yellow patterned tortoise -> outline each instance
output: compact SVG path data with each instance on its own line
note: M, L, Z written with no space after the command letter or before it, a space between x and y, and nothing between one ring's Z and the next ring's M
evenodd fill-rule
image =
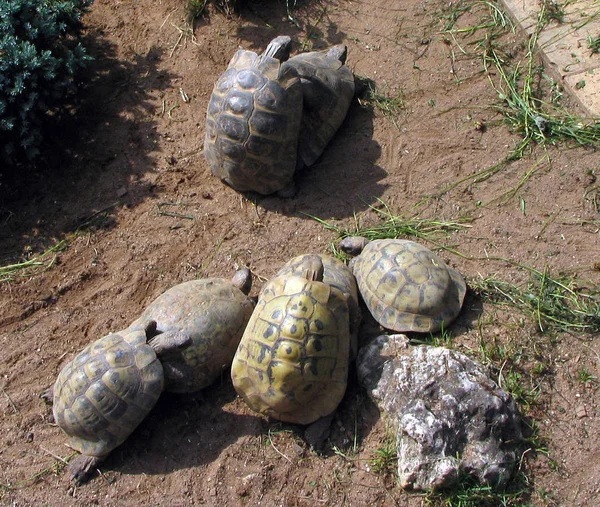
M332 413L343 398L346 389L349 364L349 322L348 295L332 285L323 282L323 263L318 256L305 256L302 265L302 275L286 275L273 278L263 287L256 307L243 336L233 361L231 372L234 387L238 393L255 412L283 421L306 425Z
M161 359L164 369L166 391L182 393L198 391L212 384L231 363L239 342L254 308L254 300L247 296L251 288L252 280L250 270L244 268L237 271L231 280L215 277L188 281L175 286L163 293L150 304L141 315L128 329L142 329L148 321L156 321L157 330L167 336L174 334L191 340L190 344L184 348L174 351L167 357Z
M164 377L160 357L188 344L188 340L175 336L164 336L157 334L155 322L150 322L145 329L112 333L87 346L61 370L55 383L42 397L52 404L55 422L68 437L68 446L81 453L70 462L70 478L78 483L84 482L99 464L111 451L124 442L152 409L163 390Z
M357 346L358 335L361 319L361 314L358 297L358 291L355 278L352 272L345 263L334 257L323 254L304 254L296 257L285 263L275 275L277 277L294 275L303 277L304 262L309 255L317 255L320 259L323 265L323 282L332 286L338 289L343 293L348 294L349 320L350 344L350 360L356 357L358 345Z
M227 69L216 82L207 107L204 153L213 174L238 191L253 191L267 195L277 192L283 196L291 196L294 192L293 176L296 168L298 138L302 113L302 91L301 84L294 67L282 67L282 62L288 59L291 47L291 39L286 36L279 36L271 41L262 55L250 51L238 50L230 62Z
M378 323L385 328L400 332L434 332L448 326L459 314L466 292L466 285L462 276L426 247L413 241L397 239L387 239L370 241L361 237L347 237L340 242L340 249L351 255L358 255L351 261L350 266L356 278L359 290L369 311Z

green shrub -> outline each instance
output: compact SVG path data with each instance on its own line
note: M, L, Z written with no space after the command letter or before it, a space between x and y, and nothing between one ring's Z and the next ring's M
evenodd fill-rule
M10 164L24 160L32 160L38 155L42 137L42 127L52 113L58 109L66 98L75 91L77 74L91 59L78 39L81 29L81 17L94 0L0 0L0 160Z

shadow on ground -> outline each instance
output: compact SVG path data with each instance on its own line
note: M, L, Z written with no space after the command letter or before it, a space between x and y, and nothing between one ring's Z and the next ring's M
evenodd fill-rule
M387 172L375 163L381 156L381 148L373 138L373 110L355 103L351 107L343 124L322 155L313 166L305 168L295 175L297 195L289 200L274 196L247 195L249 199L264 208L288 216L296 216L304 218L311 216L327 220L347 218L367 209L382 197L387 186L380 181L387 176Z
M167 474L179 469L184 469L206 465L217 459L221 452L242 437L259 435L266 421L258 416L236 414L223 410L223 406L235 399L236 393L227 378L220 384L216 383L207 390L192 394L180 394L164 393L152 412L124 444L113 452L102 466L104 470L117 470L125 474L145 474L154 475Z
M157 136L154 117L157 113L152 100L156 93L168 87L173 76L157 68L163 51L154 46L144 56L137 56L130 62L118 58L116 48L99 33L91 32L85 38L85 46L94 58L78 96L61 111L53 116L44 136L45 140L41 155L36 165L4 180L0 201L0 265L23 261L28 256L45 251L67 234L74 231L99 214L110 215L111 210L120 205L135 206L156 190L152 186L136 181L153 167ZM113 221L105 216L101 227L110 227Z

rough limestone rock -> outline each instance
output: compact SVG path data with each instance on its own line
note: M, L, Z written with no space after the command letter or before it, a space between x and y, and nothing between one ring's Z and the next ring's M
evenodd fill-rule
M381 335L360 351L357 360L358 377L371 397L397 430L398 464L399 479L403 488L418 490L438 489L453 487L461 475L470 474L486 485L503 487L512 475L522 440L521 421L517 406L513 399L485 374L484 368L462 354L441 347L423 346L411 347L404 335Z

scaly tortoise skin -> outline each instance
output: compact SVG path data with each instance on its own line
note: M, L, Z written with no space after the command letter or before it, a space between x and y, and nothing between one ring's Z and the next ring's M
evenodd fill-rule
M210 278L188 281L172 287L153 301L129 329L138 329L144 327L147 321L156 321L158 331L167 335L180 335L191 340L190 345L161 359L164 369L166 391L182 393L198 391L212 384L231 363L239 342L254 308L254 301L247 295L251 289L252 279L250 271L245 268L237 271L232 280L221 278Z
M302 254L290 260L282 266L275 276L277 277L294 275L302 277L304 262L309 255L317 255L320 259L323 265L323 282L328 284L338 289L343 293L348 294L349 320L350 344L350 360L356 357L358 346L358 334L361 321L361 314L358 296L358 291L355 278L351 270L347 267L345 263L336 258L323 254Z
M123 443L148 414L157 401L163 389L164 380L162 364L157 357L185 344L185 340L156 336L156 323L150 322L145 329L112 333L87 346L61 370L55 383L43 396L53 404L53 413L55 421L68 438L68 445L82 454L70 462L70 477L77 482L85 481L94 468L115 448Z
M304 262L303 276L287 276L275 277L266 284L261 292L257 306L243 336L233 361L231 372L234 387L238 393L254 411L283 421L300 424L310 424L334 411L342 399L346 390L349 362L349 324L348 295L336 288L323 282L323 265L318 256L309 256Z
M266 195L279 192L283 195L292 195L294 191L293 177L296 167L298 138L302 113L302 90L301 83L293 67L284 68L281 63L288 58L292 40L286 36L280 36L271 41L264 53L259 56L254 52L242 50L237 51L226 70L216 82L208 105L207 112L204 153L213 174L238 191L253 191Z
M298 149L299 156L306 166L311 166L320 156L343 122L355 94L355 84L353 72L345 65L347 53L347 46L339 44L323 52L312 52L297 54L281 65L285 69L290 67L294 69L300 78L302 84L303 104L302 121L299 134Z
M359 255L351 261L350 266L356 278L359 290L370 312L378 323L384 327L399 332L434 332L448 326L459 314L466 292L466 285L461 275L454 269L446 265L443 260L424 246L410 240L392 239L376 240L368 242L365 238L355 237L347 237L340 244L340 249L352 255Z

